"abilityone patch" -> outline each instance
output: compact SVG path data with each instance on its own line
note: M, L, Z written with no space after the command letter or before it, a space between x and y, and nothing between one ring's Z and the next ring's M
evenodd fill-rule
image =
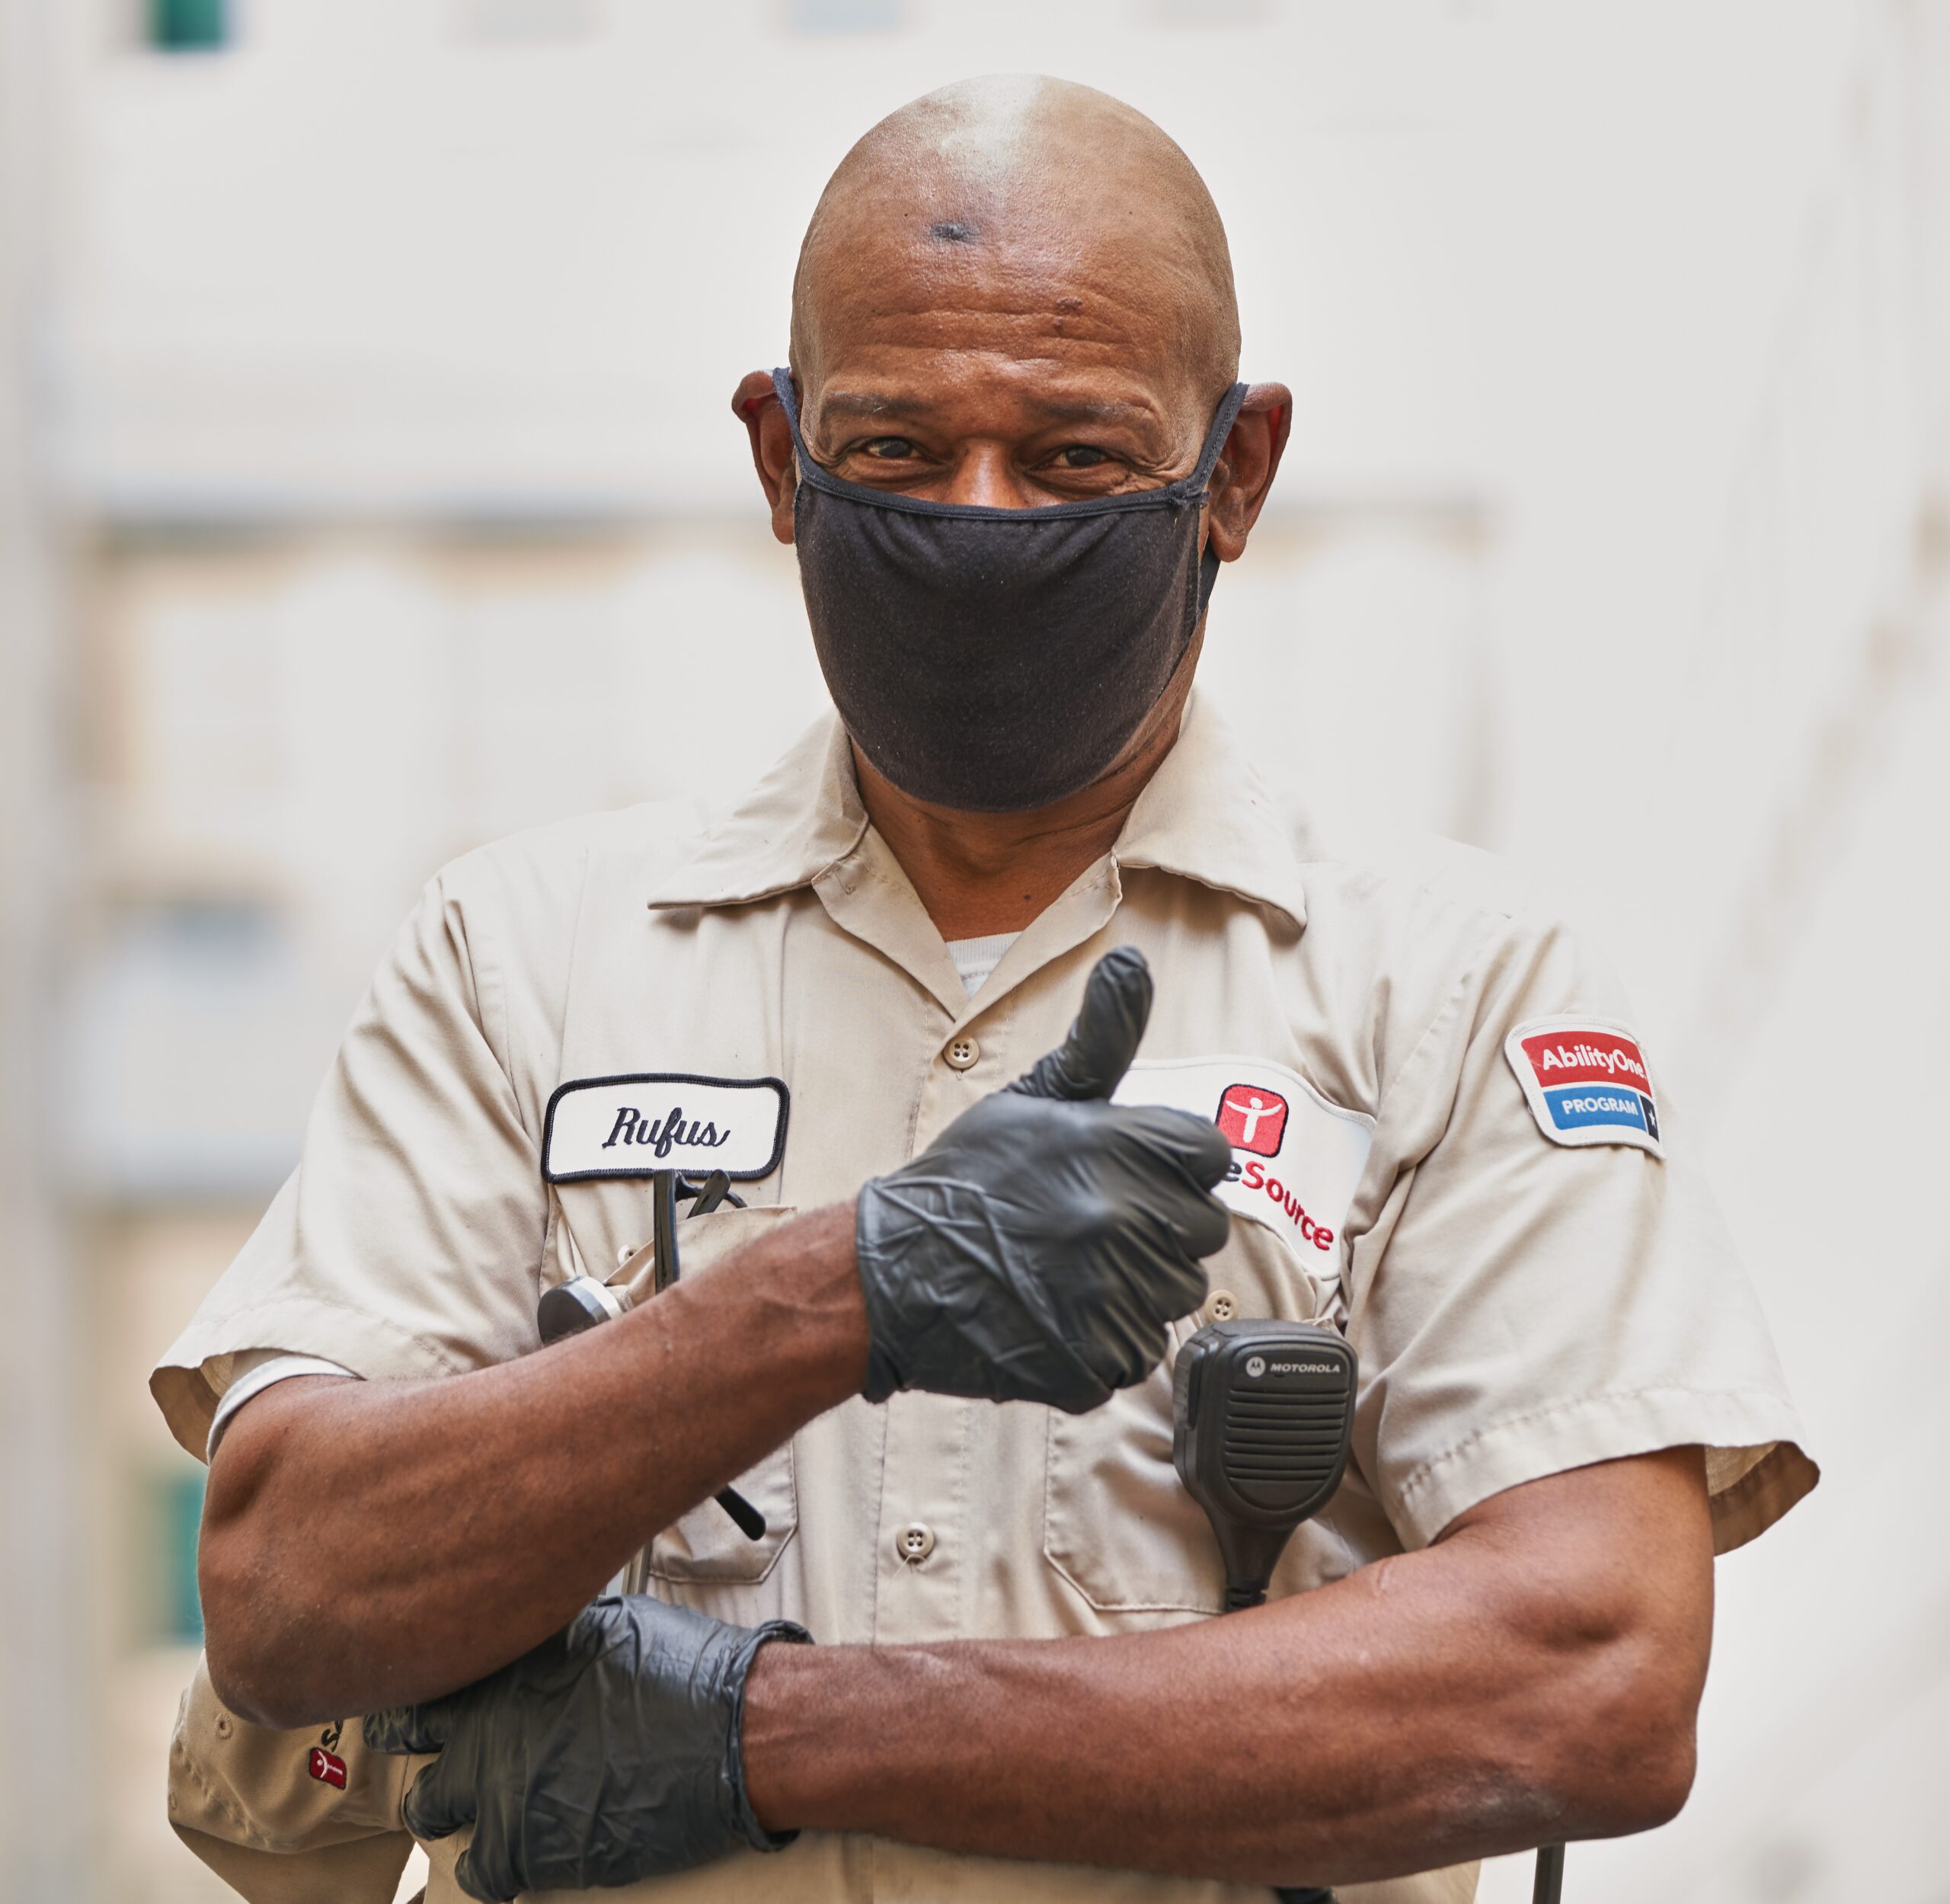
M1625 1028L1581 1018L1557 1017L1530 1021L1516 1027L1505 1040L1504 1051L1542 1133L1555 1144L1573 1147L1597 1144L1632 1146L1664 1158L1654 1089L1641 1046Z

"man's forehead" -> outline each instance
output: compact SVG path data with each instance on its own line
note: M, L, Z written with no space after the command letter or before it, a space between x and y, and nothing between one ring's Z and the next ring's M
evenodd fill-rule
M853 389L828 386L819 393L821 410L836 418L869 421L913 420L934 414L940 407L943 392L938 385L922 389ZM1066 394L1060 389L1025 386L1015 392L1022 407L1050 422L1143 424L1156 418L1156 406L1143 402Z
M1212 350L1187 350L1188 340L1211 338L1214 325L1194 263L1127 244L1056 242L1048 229L1015 229L941 259L930 245L897 237L833 252L834 267L802 275L794 326L794 361L809 406L826 417L897 420L967 395L1009 401L1041 423L1145 425L1167 411L1207 410L1230 365L1211 366Z
M1193 366L1192 379L1206 396L1236 374L1238 334L1229 253L1216 210L1191 162L1158 127L1126 105L1086 88L1021 75L970 82L913 103L876 127L853 149L827 186L807 232L794 288L794 362L816 384L859 382L839 373L862 349L990 348L1021 358L1122 365L1147 378ZM877 376L869 395L894 395Z
M1117 309L1140 310L1161 294L1177 305L1213 302L1210 263L1182 229L1102 193L1076 190L1036 199L958 222L935 218L941 200L919 185L895 185L871 203L855 203L822 226L817 245L809 243L795 286L795 302L816 318L852 305L861 316L929 315L951 300L954 308L1051 315L1086 323ZM950 238L937 235L945 223L962 234Z

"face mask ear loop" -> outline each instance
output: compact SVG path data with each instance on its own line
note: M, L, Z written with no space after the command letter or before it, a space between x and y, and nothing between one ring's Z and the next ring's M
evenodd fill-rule
M801 437L799 413L793 376L789 367L775 367L772 374L772 386L787 420L796 452L803 466L811 460Z
M1250 387L1242 381L1231 386L1217 409L1195 469L1184 481L1186 488L1202 502L1213 469Z
M1186 482L1202 506L1207 499L1210 475L1248 391L1248 386L1242 381L1232 386L1216 412L1197 467ZM1197 615L1200 619L1206 613L1221 564L1210 546L1209 531L1207 544L1200 555L1198 581Z

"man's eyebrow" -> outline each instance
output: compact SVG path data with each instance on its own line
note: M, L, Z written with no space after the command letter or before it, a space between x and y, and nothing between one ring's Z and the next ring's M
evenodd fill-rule
M1121 423L1143 427L1158 421L1156 412L1149 406L1115 399L1099 400L1031 397L1030 405L1048 421L1066 423ZM917 396L840 390L824 392L820 401L821 412L869 419L918 418L929 414L935 407L928 399Z
M1156 412L1148 406L1114 399L1101 400L1048 398L1034 400L1036 408L1052 421L1063 422L1127 423L1141 427L1156 421Z
M822 414L833 411L846 415L869 418L913 417L925 414L931 406L922 398L869 392L830 391L823 394L820 402Z

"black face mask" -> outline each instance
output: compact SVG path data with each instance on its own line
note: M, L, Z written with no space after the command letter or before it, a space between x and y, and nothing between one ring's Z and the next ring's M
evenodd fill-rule
M1091 783L1110 767L1156 706L1191 642L1217 576L1217 557L1199 549L1199 519L1211 472L1247 390L1236 384L1220 405L1194 470L1161 489L1017 510L948 504L884 491L837 478L814 462L803 443L790 371L778 370L773 379L799 455L794 532L807 614L823 675L849 732L874 767L910 797L959 811L1018 811L1045 807Z

